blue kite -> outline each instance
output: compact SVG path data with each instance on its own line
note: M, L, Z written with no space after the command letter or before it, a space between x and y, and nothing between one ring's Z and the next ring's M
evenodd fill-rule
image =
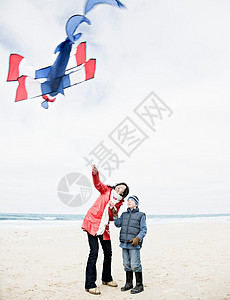
M42 96L45 101L42 102L42 106L47 109L48 107L48 102L53 102L58 94L60 93L64 95L64 89L83 82L90 79L94 78L96 63L96 59L90 59L86 62L86 42L80 43L77 48L74 56L70 56L72 46L76 40L80 39L81 33L73 34L79 25L84 22L90 25L90 21L85 16L79 15L73 15L67 22L66 27L67 39L56 47L55 53L59 53L53 65L37 70L32 67L24 57L18 54L10 54L9 69L7 81L18 81L19 84L16 93L15 102ZM42 78L44 82L40 82Z
M24 57L18 54L10 54L9 67L7 81L18 81L18 86L15 100L16 102L41 96L44 100L41 105L47 110L49 102L54 102L59 93L64 95L64 89L65 89L88 80L94 78L96 67L96 59L90 59L86 62L86 42L82 42L77 46L75 55L70 56L73 44L81 37L82 33L75 33L81 23L85 23L90 25L90 20L83 15L76 14L68 19L66 26L66 30L67 38L57 46L54 53L59 53L53 65L37 70L34 69ZM85 6L85 15L96 5L101 4L107 4L120 7L125 7L119 0L87 0Z

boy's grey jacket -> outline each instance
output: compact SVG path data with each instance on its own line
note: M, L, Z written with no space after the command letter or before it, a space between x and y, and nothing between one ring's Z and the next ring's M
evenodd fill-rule
M144 213L139 211L139 208L138 208L131 210L128 207L127 212L123 212L120 218L114 219L114 223L116 227L121 227L120 235L121 247L123 243L127 244L131 239L137 236L140 238L139 246L135 249L140 248L143 241L143 237L144 237L147 231L147 228L145 220L145 215ZM129 244L132 248L136 248L134 247Z

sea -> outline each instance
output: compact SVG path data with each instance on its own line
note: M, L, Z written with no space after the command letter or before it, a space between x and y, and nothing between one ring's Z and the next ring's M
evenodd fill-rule
M84 219L84 215L78 214L48 214L26 213L0 213L0 227L23 227L46 226L65 226L74 225L79 226ZM152 223L158 224L171 223L180 223L203 222L230 222L230 214L177 214L172 215L147 215L147 224Z

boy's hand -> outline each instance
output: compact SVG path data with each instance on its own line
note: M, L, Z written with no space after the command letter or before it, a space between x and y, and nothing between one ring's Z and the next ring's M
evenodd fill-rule
M118 214L116 209L113 207L112 210L113 216L116 218L118 218Z
M132 245L135 247L137 247L138 243L139 243L140 239L137 235L136 237L132 239L129 241L131 244Z
M95 164L94 164L92 168L92 171L95 176L97 172L97 168Z

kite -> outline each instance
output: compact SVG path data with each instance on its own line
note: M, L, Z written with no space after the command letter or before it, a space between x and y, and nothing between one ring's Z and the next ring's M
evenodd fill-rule
M96 59L90 59L86 62L86 42L82 42L77 46L75 55L70 56L73 44L82 36L82 33L75 33L81 23L91 24L88 18L83 15L76 14L69 18L66 24L66 30L67 38L57 46L54 53L59 53L53 65L37 70L35 70L23 56L14 53L10 55L9 62L9 68L7 81L18 81L18 86L16 92L15 102L38 97L42 97L44 101L41 104L43 108L48 109L48 102L54 102L58 94L64 95L64 89L68 88L88 80L94 78L96 67ZM120 7L125 7L119 0L87 0L85 6L85 15L97 4L107 4Z
M55 101L56 97L59 93L64 95L64 89L83 82L90 79L94 78L96 63L96 59L90 59L86 62L86 42L82 42L77 46L75 55L70 57L72 46L76 40L80 38L81 33L73 34L79 25L83 22L90 24L90 21L85 17L81 15L74 15L67 21L66 28L67 37L65 41L59 44L54 53L59 53L53 65L35 71L33 68L24 57L18 54L11 54L9 61L9 69L7 81L18 81L18 89L17 87L15 102L42 96L45 101L42 102L42 107L46 109L48 108L48 102L52 102ZM44 82L40 82L42 78Z

